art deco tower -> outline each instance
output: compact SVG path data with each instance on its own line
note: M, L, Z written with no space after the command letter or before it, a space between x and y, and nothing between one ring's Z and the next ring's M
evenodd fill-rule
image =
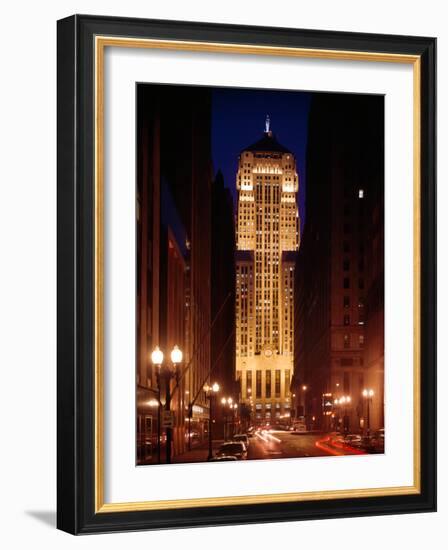
M293 367L294 341L294 279L295 257L300 241L300 227L297 201L298 177L294 155L277 141L270 129L270 120L267 116L265 131L260 140L243 150L240 156L236 184L238 195L237 216L236 293L236 376L241 382L242 399L252 406L253 418L257 424L278 422L290 416L290 383Z

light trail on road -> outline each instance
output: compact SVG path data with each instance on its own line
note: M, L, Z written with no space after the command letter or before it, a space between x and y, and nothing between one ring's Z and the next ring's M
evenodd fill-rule
M315 446L320 449L325 451L335 456L352 455L362 455L367 454L363 451L355 448L343 443L332 440L330 436L324 438L315 442Z
M269 440L276 441L274 442L281 443L282 440L271 434L272 433L267 432L264 434L259 433L261 432L256 432L255 435L262 440L267 443L269 443Z
M268 441L268 439L258 432L255 433L256 437L257 437L263 441L267 443Z

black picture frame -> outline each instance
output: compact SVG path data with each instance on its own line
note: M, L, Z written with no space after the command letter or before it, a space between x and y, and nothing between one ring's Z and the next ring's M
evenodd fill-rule
M435 511L436 507L436 117L436 42L434 38L231 25L75 15L58 21L57 32L58 59L57 64L58 119L57 188L58 273L57 308L58 323L57 352L58 369L57 384L58 445L57 468L57 527L73 534L152 529L363 516ZM95 275L94 204L95 129L94 124L95 86L93 42L97 35L253 45L319 49L352 52L374 52L420 56L421 65L421 211L420 334L421 344L420 493L416 494L219 506L95 513L95 400L94 351L95 307L94 284Z

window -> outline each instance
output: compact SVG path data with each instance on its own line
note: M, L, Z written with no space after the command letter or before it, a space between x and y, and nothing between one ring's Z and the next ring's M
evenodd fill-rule
M251 396L252 392L252 371L248 370L246 373L246 396L249 397Z
M344 325L346 326L350 325L350 316L348 315L344 315Z
M363 298L359 298L358 309L358 323L361 325L363 325L365 321L365 311Z
M348 259L344 259L343 264L343 269L344 271L348 271L350 268L350 261Z
M275 373L275 397L280 397L281 389L281 372L280 370L276 370Z
M359 335L359 347L362 348L364 347L365 340L364 335Z
M344 296L343 299L343 305L345 309L349 308L350 306L350 297L348 296Z
M343 280L343 288L345 289L349 289L350 287L350 281L348 277L345 277Z
M350 243L348 241L344 241L343 244L343 251L344 253L348 253L350 250Z
M348 334L344 334L343 340L344 342L344 348L349 348L350 346L350 335Z
M256 398L261 398L261 382L262 374L261 370L257 370L256 373Z
M290 387L290 369L286 369L285 372L285 393L288 394Z
M359 189L358 192L358 196L360 199L364 198L364 191L363 189Z
M265 374L266 378L266 382L265 393L266 398L270 398L271 396L271 371L269 370L267 370Z
M349 392L350 394L350 375L348 372L344 372L343 377L343 384L344 392L348 394Z
M358 282L358 288L360 289L364 289L364 279L360 278Z

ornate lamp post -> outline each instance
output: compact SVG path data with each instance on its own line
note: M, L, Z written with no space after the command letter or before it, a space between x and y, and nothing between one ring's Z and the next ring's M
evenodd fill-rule
M211 460L213 458L212 441L212 425L213 421L212 416L212 409L213 397L219 392L220 388L219 384L215 382L211 386L207 385L203 387L209 400L209 447L208 460Z
M156 372L159 395L159 403L160 401L160 393L161 385L160 380L162 376L165 383L165 411L170 414L171 402L171 397L170 384L171 378L177 376L178 372L178 365L182 362L183 354L179 347L175 345L172 350L170 355L171 361L171 366L163 365L164 355L158 346L156 346L151 355L152 362L157 368ZM171 463L172 428L171 426L166 426L166 463ZM158 449L159 463L160 461L160 407L159 405L158 420L158 441L159 439Z
M238 404L234 402L233 407L233 434L231 435L234 435L236 430L237 420L238 415L237 412L238 408Z
M301 386L302 394L303 411L304 423L305 421L305 426L307 426L306 406L306 396L305 392L307 391L308 387L307 385L303 385Z
M156 374L157 381L158 399L157 422L157 442L158 440L157 449L158 462L160 465L161 459L161 441L160 443L161 435L161 403L160 380L160 368L164 357L163 353L157 345L151 355L151 360L153 364L157 367Z
M351 402L351 397L349 396L342 396L339 400L339 404L343 406L344 413L343 420L344 434L347 435L349 431L349 426L348 407Z
M227 398L223 397L221 400L222 407L223 421L224 422L223 435L224 441L228 440L227 439L227 412L226 408L227 402Z
M367 400L367 435L369 438L370 434L370 403L374 395L374 390L372 389L364 389L362 393L363 397Z

